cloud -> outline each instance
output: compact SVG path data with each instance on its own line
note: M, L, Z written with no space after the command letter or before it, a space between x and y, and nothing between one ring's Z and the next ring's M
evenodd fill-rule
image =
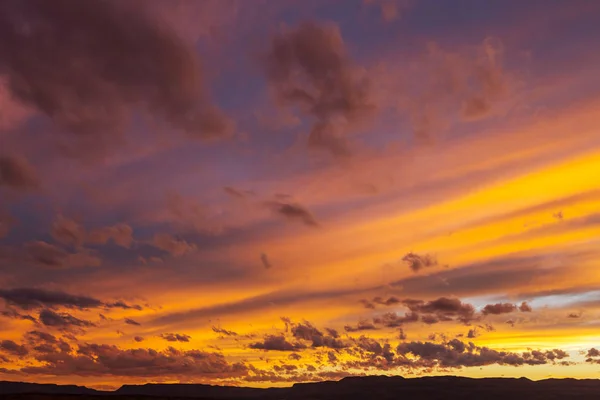
M226 187L223 187L224 192L231 196L235 198L242 199L246 198L248 194L249 195L253 193L252 192L239 190L235 188L228 186L224 186Z
M133 339L137 342L141 342L145 340L145 338L141 336L134 336L135 337Z
M524 312L531 312L533 311L531 306L526 302L522 302L520 306L519 307L519 311Z
M98 244L105 244L110 240L122 247L129 248L133 241L133 229L128 225L121 223L111 226L95 229L89 232L80 224L74 220L67 218L60 214L53 223L51 230L51 236L57 241L63 244L69 245L80 246L85 243Z
M268 351L270 350L277 351L294 351L306 348L306 346L298 342L292 343L286 340L286 338L282 335L268 335L264 337L263 341L259 342L251 343L249 346L250 348Z
M47 308L62 307L84 310L94 308L108 308L137 309L141 311L142 307L138 305L130 305L121 301L113 302L104 302L95 298L87 296L75 295L60 291L56 291L34 288L15 288L11 289L0 289L0 298L4 299L9 305L16 306L25 310L35 309L49 307Z
M463 323L467 324L475 319L475 309L471 304L463 303L458 298L450 298L442 297L435 300L426 302L421 300L406 299L401 302L411 311L420 314L428 314L422 316L421 320L426 323L435 323L439 321L446 321L455 319Z
M312 347L325 347L335 349L339 349L347 347L346 343L339 339L337 331L330 329L326 330L328 334L325 334L310 323L310 322L306 321L302 323L292 323L291 332L294 338L304 340L311 341Z
M160 233L155 235L152 242L154 246L158 248L171 254L172 256L179 257L196 250L196 244L191 244L184 240L176 238L168 234Z
M370 300L362 299L358 301L363 304L365 308L371 309L375 309L376 305L381 305L388 306L395 305L401 303L401 300L394 296L390 296L389 298L385 299L382 298L378 296Z
M34 168L25 158L18 156L0 155L0 187L5 186L17 190L24 191L38 188L40 184L37 174Z
M24 249L32 260L39 265L48 268L72 268L95 267L100 266L102 262L100 258L84 250L74 253L70 253L56 246L43 241L33 241L25 244Z
M142 109L150 115L157 115L174 126L194 136L205 137L223 136L231 129L231 124L217 108L210 104L205 93L196 52L165 25L151 18L143 7L132 7L132 2L91 0L85 3L69 0L62 0L55 4L50 4L42 0L2 1L0 12L0 45L4 50L0 70L6 74L9 91L16 99L44 114L62 128L78 135L80 140L99 139L93 142L97 147L112 142L129 122L133 111Z
M58 215L51 228L51 236L57 241L63 244L79 246L84 243L86 234L85 229L80 224L73 220L65 217L62 215Z
M576 319L581 317L581 314L579 313L570 313L567 315L567 319L568 318Z
M272 266L269 260L267 255L264 253L262 253L260 258L262 263L264 267L264 268L268 269L272 267Z
M406 263L412 271L416 273L425 268L433 267L438 265L438 262L436 258L428 254L422 255L417 254L410 252L403 256L402 261Z
M3 351L10 354L18 356L24 356L28 354L29 352L25 346L19 345L13 341L11 340L3 340L1 341L0 342L0 351Z
M368 81L359 75L358 71L348 57L343 39L337 26L333 24L319 24L312 22L304 22L295 28L274 36L265 63L268 78L280 105L298 106L302 112L315 120L308 139L309 147L322 148L337 156L347 155L349 151L346 140L342 135L341 126L345 124L356 124L373 110L374 106L370 98Z
M386 327L399 327L405 324L419 321L419 315L414 312L409 312L402 316L392 312L389 312L374 318L373 321L374 324L382 325Z
M213 326L212 329L215 332L225 336L238 336L238 334L236 332L228 330L218 327Z
M37 323L37 319L34 317L28 314L22 314L13 309L9 309L1 312L0 313L3 316L9 318L25 320L28 320L34 323Z
M399 364L427 367L455 368L481 366L494 364L518 366L523 365L541 365L551 363L568 357L567 353L559 349L544 351L533 350L528 352L517 353L493 350L486 347L479 347L470 342L468 344L456 339L444 343L422 342L406 342L398 345L397 350L399 358L395 361ZM413 355L412 359L404 358L408 354Z
M128 225L123 223L119 223L115 225L91 230L87 236L87 242L94 244L105 244L111 240L117 245L126 248L130 248L133 241L133 229Z
M58 313L48 309L43 309L39 314L39 319L42 324L47 326L59 328L64 328L68 329L72 327L92 327L97 326L90 321L79 319L67 313Z
M80 376L84 377L99 376L134 377L181 378L187 376L218 378L227 378L245 376L248 372L248 367L242 363L229 363L222 354L195 350L180 351L171 347L161 351L148 348L123 349L115 345L85 343L80 345L72 352L61 352L53 354L35 355L39 365L22 367L20 371L27 374L34 374L60 376Z
M511 313L517 310L517 306L513 304L509 303L499 303L495 304L489 304L484 307L481 314L488 315L497 315L502 314Z
M356 326L349 325L345 325L343 329L347 332L355 332L367 330L376 330L377 328L374 324L366 320L362 320L358 322Z
M141 326L141 323L138 322L134 320L129 318L125 318L124 321L126 324L131 325L137 326Z
M280 201L272 201L266 203L266 206L270 208L273 212L288 219L293 220L298 220L302 222L308 226L316 227L319 225L312 213L302 206L298 204L282 202Z
M158 336L169 342L188 342L191 338L191 336L185 334L173 333L165 333Z

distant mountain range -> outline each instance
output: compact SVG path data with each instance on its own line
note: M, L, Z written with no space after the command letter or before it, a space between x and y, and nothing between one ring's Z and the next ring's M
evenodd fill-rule
M196 384L161 384L125 385L115 391L99 391L81 386L25 383L21 382L0 382L0 398L7 400L90 400L106 397L117 399L130 400L166 398L173 399L192 398L208 400L213 399L254 399L287 400L350 399L476 399L530 400L543 399L600 399L600 380L552 379L534 381L524 378L490 378L476 379L448 376L415 378L407 379L400 377L371 376L367 377L348 377L336 382L332 381L296 384L291 387L259 389L255 388L219 386Z

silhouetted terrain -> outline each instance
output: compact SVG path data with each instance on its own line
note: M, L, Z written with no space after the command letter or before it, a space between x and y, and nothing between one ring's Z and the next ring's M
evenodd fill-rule
M113 392L104 392L77 386L44 385L12 382L0 382L0 395L2 399L11 400L94 400L109 397L113 400L133 400L167 398L171 400L188 398L205 399L298 399L306 400L315 399L522 399L600 399L600 380L550 379L536 382L523 378L518 379L498 378L475 379L455 377L430 377L407 379L396 377L373 376L371 377L349 377L336 382L327 382L296 384L288 388L275 388L263 389L192 384L162 384L126 385Z

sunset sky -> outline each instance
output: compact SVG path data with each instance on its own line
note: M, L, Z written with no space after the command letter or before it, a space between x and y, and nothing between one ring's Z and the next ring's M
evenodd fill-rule
M565 0L0 0L0 380L69 383L110 390L126 383L188 382L265 387L367 374L433 375L600 378L600 221L600 0Z

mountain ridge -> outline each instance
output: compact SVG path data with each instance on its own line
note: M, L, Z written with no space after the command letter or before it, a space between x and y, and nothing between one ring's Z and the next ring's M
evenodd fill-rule
M3 399L44 400L64 400L109 398L128 399L158 399L162 398L177 399L195 398L200 399L330 399L334 398L349 399L375 398L379 399L406 398L435 399L474 399L478 398L495 399L556 399L572 398L585 399L600 399L600 380L596 379L552 378L536 381L525 378L467 378L455 376L433 376L414 378L380 375L376 376L356 376L346 377L338 381L329 381L296 383L289 387L277 388L258 388L201 384L172 384L150 383L138 385L124 385L113 391L103 391L75 385L40 384L23 382L0 381L0 395Z

